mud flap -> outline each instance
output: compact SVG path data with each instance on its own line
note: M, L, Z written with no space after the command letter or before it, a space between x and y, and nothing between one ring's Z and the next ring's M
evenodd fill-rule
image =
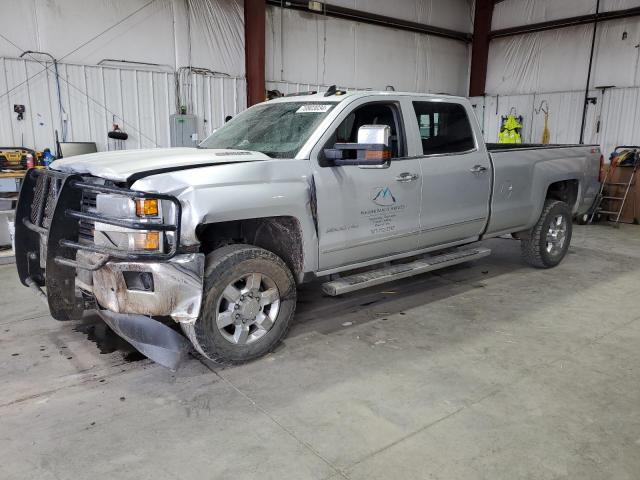
M117 334L128 342L144 355L159 364L175 372L187 355L191 347L189 341L183 336L169 327L147 316L131 314L121 314L99 309L98 313L105 323Z

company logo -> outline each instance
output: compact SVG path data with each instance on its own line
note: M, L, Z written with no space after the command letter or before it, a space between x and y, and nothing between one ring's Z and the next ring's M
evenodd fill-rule
M372 191L371 199L376 205L383 206L390 206L395 204L396 200L389 187L375 187Z

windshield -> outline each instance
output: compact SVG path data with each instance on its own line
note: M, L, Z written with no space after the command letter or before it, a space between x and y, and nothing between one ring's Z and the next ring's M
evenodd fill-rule
M200 144L200 148L238 149L256 151L261 152L273 158L294 158L323 118L335 107L336 103L298 102L287 102L258 105L245 111L234 118L213 133Z

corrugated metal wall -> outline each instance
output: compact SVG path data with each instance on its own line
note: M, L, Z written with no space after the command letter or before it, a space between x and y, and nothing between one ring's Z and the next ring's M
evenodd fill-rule
M484 97L474 97L470 99L479 121L483 127L485 139L489 142L497 142L501 118L512 110L523 117L522 140L526 143L537 143L541 142L544 125L544 116L542 112L536 113L544 99L548 103L549 111L550 143L575 143L579 142L584 98L584 91L566 91L560 92L513 95L488 95ZM590 103L587 110L584 139L585 143L599 144L606 157L619 145L640 145L640 87L610 88L604 92L593 90L588 95L596 100L596 104Z
M130 135L124 148L166 147L169 141L169 115L175 112L175 74L171 71L63 64L58 64L61 103L64 112L61 119L53 64L29 60L2 57L0 61L0 92L8 92L0 95L0 146L25 146L40 149L54 147L54 131L58 129L61 142L64 134L67 141L95 141L100 151L109 149L107 133L115 122ZM190 80L192 95L192 112L198 116L199 134L201 139L223 124L226 115L234 115L246 108L246 83L244 78L221 76L208 76L192 74ZM18 121L13 109L14 104L24 104L26 111L24 120Z

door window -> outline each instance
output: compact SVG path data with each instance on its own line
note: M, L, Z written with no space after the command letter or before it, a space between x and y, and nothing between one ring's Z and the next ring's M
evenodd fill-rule
M418 123L421 140L423 155L457 153L471 150L475 148L475 143L472 129L466 111L462 105L453 103L433 102L412 102Z

